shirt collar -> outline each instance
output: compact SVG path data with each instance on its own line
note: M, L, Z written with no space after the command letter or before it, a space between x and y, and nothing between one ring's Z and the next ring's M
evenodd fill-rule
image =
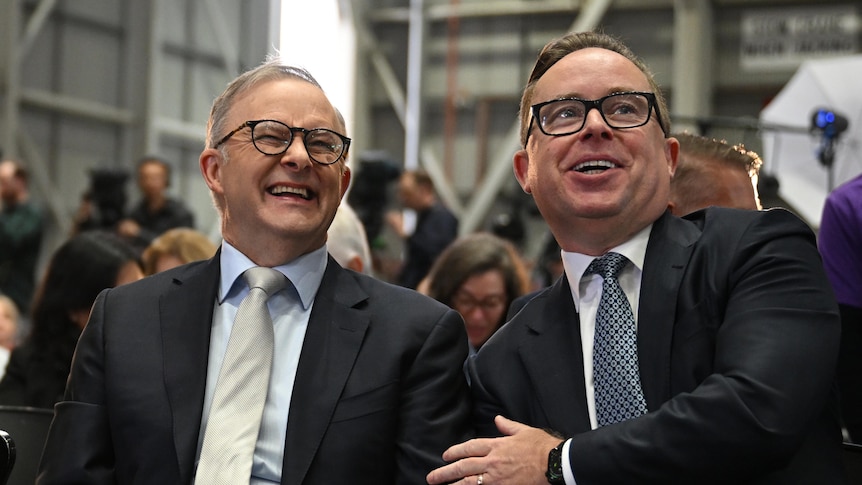
M561 251L561 256L566 276L573 294L576 309L579 310L580 290L580 281L589 265L597 257L584 254L571 252ZM653 225L650 224L621 245L612 248L607 252L615 252L621 254L630 260L638 270L642 271L645 258L645 254L651 231Z
M325 245L318 249L303 255L285 264L274 267L287 277L296 289L304 309L308 309L313 301L322 280L328 259L326 247ZM220 259L221 271L219 290L219 304L223 303L226 298L242 291L243 285L236 285L238 278L249 268L257 266L244 254L227 242L223 240Z

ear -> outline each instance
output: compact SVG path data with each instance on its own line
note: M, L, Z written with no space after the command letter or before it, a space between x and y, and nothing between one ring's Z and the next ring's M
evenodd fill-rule
M674 174L677 166L679 153L679 143L677 139L672 137L665 138L665 147L664 151L667 163L668 163L669 174L672 178Z
M528 176L529 166L529 157L525 149L520 149L514 155L513 164L513 168L515 176L525 193L531 194L531 189Z
M342 199L348 189L351 178L351 173L350 168L343 164L342 168L341 181L340 196Z
M201 154L199 158L199 166L205 182L211 191L219 195L223 195L223 187L221 181L221 171L223 160L221 152L217 149L207 148Z
M346 264L346 267L359 273L363 273L364 266L361 258L357 255L351 258Z

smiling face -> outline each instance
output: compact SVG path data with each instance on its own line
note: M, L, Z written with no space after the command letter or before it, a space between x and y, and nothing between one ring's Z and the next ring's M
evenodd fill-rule
M244 127L222 145L228 156L226 161L218 149L205 149L200 158L201 170L222 211L222 236L230 243L259 265L272 266L285 263L322 246L326 239L326 233L349 183L350 173L343 159L326 167L309 159L301 134L297 132L287 151L280 155L268 156L258 151L251 142L251 130ZM341 132L336 111L319 88L307 82L291 77L261 82L238 96L233 102L225 124L231 131L246 121L267 119L276 120L293 127L326 128Z
M667 207L670 181L676 162L678 143L674 138L665 138L654 111L647 125L627 129L612 129L606 124L598 110L591 110L581 131L571 135L557 137L545 135L534 124L526 148L516 153L514 160L515 174L524 190L532 194L540 211L564 250L597 255L623 242L658 218ZM650 84L644 73L622 55L606 49L586 48L568 54L548 69L536 84L531 104L560 98L571 97L592 100L617 92L636 91L651 92Z

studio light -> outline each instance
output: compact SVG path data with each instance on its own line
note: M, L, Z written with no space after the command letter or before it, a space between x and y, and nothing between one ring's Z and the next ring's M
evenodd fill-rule
M810 128L812 134L821 136L820 143L817 150L817 156L820 163L826 167L831 167L834 160L835 150L835 144L842 133L848 129L849 123L846 117L830 109L820 108L812 112Z

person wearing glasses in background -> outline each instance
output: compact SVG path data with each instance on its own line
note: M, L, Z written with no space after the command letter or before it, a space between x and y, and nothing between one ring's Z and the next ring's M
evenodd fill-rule
M542 51L523 94L520 111L522 148L514 156L514 171L522 189L531 194L563 251L564 275L530 301L485 344L469 365L474 401L474 423L481 438L453 445L443 456L452 463L429 474L428 483L480 484L779 484L844 483L840 433L832 387L840 334L839 312L825 276L810 228L785 210L755 211L711 207L682 219L668 213L669 188L680 146L670 134L667 104L648 69L620 40L597 32L570 33L549 43Z
M449 245L434 263L424 283L420 286L426 294L458 311L464 319L470 346L470 355L474 355L491 336L505 323L506 311L514 299L523 295L529 290L530 281L525 265L513 244L491 233L475 233L461 238Z
M342 268L327 254L326 234L351 178L346 161L350 141L335 109L309 72L272 61L239 76L214 103L208 123L207 144L200 156L200 168L221 217L223 242L214 259L188 264L100 294L78 346L64 400L57 406L36 483L141 484L194 483L309 484L415 484L442 461L445 446L469 436L469 393L461 366L467 354L465 329L458 313L425 296ZM245 339L253 343L272 342L269 352L252 348L234 353L234 334L242 334L246 321L265 322L257 328L270 336ZM269 311L247 312L239 302L248 294L267 294ZM249 291L246 276L262 272L279 286L265 283ZM245 379L234 378L244 361L253 361L266 356L271 362L246 368ZM270 375L260 386L245 386L269 370ZM236 385L234 392L222 392L222 384ZM251 312L256 318L239 318Z

